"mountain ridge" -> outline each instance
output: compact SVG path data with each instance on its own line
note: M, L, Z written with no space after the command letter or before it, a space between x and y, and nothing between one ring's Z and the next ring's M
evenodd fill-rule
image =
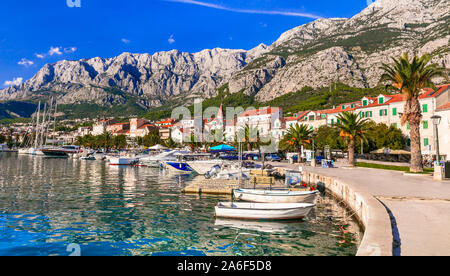
M33 101L54 96L60 104L70 104L89 103L104 106L112 106L124 104L131 101L147 109L161 106L175 98L191 99L197 97L207 98L217 95L218 88L226 84L230 93L242 92L255 98L260 101L268 101L284 94L297 91L306 86L316 87L324 87L336 82L342 82L355 87L373 87L377 85L380 73L379 65L404 52L421 54L426 53L433 55L433 61L450 69L450 15L450 7L447 0L377 0L358 14L348 19L342 18L319 19L284 32L272 45L261 44L249 50L215 48L202 50L196 53L188 53L175 50L150 54L123 53L119 56L107 59L98 57L73 61L64 60L51 64L47 64L34 76L21 85L0 90L0 100L22 100Z

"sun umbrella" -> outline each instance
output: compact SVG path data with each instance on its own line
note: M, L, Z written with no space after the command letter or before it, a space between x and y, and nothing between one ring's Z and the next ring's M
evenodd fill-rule
M233 147L227 145L221 144L223 145L220 145L210 148L210 151L215 152L226 152L235 151L237 150Z

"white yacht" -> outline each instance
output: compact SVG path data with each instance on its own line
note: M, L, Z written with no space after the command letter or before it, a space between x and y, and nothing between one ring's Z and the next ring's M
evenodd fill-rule
M216 159L212 159L214 160L201 160L191 161L187 161L187 163L192 169L192 170L201 175L204 175L208 173L213 167L217 165L222 166L225 164L225 160Z
M143 166L154 167L160 167L163 162L174 162L178 160L180 154L185 154L189 152L177 150L172 150L170 151L162 152L162 153L150 156L143 157L139 158L139 164Z

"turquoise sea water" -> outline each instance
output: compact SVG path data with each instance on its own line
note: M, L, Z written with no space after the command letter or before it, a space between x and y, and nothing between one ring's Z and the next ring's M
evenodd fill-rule
M308 219L289 223L218 220L214 219L214 207L219 200L230 200L226 197L211 196L185 195L179 192L193 176L170 174L159 169L110 166L103 161L87 161L67 159L50 159L34 156L0 153L0 255L106 255L247 255L355 255L360 234L358 228L354 222L346 218L347 212L328 197L321 198L317 208L311 212ZM347 234L342 231L342 224L349 224Z

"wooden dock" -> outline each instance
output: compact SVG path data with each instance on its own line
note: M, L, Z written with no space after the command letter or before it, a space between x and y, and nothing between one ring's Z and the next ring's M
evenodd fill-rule
M207 179L203 176L198 176L191 181L182 191L182 193L199 194L231 195L234 189L243 188L251 188L266 189L272 186L272 188L286 188L284 181L277 181L272 177L257 175L253 175L250 180L241 180L241 183L237 180L211 179Z

